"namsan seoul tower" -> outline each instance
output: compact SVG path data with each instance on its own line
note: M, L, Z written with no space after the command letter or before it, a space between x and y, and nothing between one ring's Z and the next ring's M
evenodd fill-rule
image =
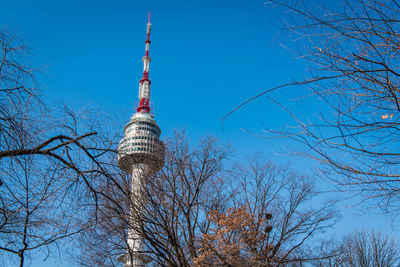
M139 224L135 220L134 211L140 209L141 189L147 177L159 171L162 167L164 163L165 148L163 143L160 139L161 130L157 125L151 112L150 103L150 92L151 82L149 78L149 64L151 60L149 55L151 27L150 16L150 11L147 26L147 38L145 42L145 55L142 60L144 64L143 76L139 83L139 103L134 114L124 129L124 138L120 141L118 149L118 164L121 169L132 174L132 200L130 212L131 216L129 225L127 241L128 247L128 252L117 259L124 263L124 267L142 266L151 261L150 257L145 255L143 249L143 241L140 235L135 230L134 226Z

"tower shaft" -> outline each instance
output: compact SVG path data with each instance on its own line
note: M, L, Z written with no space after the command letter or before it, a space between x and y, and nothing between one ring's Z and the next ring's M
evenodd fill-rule
M138 232L139 226L134 215L140 213L140 204L142 201L142 180L146 175L149 166L143 163L141 164L135 164L132 168L131 201L132 204L130 208L130 212L128 236L127 240L128 246L132 251L139 252L143 251L143 243Z
M144 254L144 244L140 234L140 225L138 221L137 215L142 213L141 209L142 197L142 182L146 177L149 173L150 169L148 164L144 163L141 163L132 165L132 174L131 203L130 212L128 233L127 242L128 248L128 252L124 255L121 258L124 263L124 267L143 267L152 260L150 257Z

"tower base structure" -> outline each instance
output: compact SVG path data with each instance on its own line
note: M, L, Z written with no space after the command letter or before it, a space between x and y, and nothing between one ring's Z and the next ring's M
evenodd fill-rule
M146 264L152 261L152 258L142 253L138 252L131 252L133 253L128 253L118 256L118 261L124 263L124 267L145 267Z

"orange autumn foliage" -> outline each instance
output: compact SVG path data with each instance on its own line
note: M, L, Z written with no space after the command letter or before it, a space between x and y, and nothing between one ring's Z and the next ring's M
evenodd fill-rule
M195 260L196 266L225 265L231 265L238 266L248 264L259 257L257 249L258 245L261 240L265 240L266 234L260 227L265 220L259 218L247 211L246 207L243 206L236 209L231 208L224 212L220 212L216 210L209 211L208 219L212 225L207 234L203 234L199 256Z

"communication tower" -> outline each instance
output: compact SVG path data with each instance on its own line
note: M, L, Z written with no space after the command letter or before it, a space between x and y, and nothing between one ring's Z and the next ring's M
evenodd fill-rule
M150 94L151 82L149 78L149 64L151 60L149 56L151 25L149 12L147 27L147 38L145 42L145 55L142 60L144 65L143 72L143 76L139 83L139 102L135 112L132 116L129 122L124 129L124 138L120 141L118 149L118 166L123 170L132 174L132 189L133 201L138 201L132 204L137 208L140 202L141 192L141 188L147 177L159 171L162 167L164 163L165 148L163 143L160 139L161 131L154 119L154 115L151 114L150 101ZM127 239L128 247L128 252L117 259L124 263L124 267L142 266L151 261L150 257L145 255L143 249L143 241L140 235L132 226L138 225L136 221L131 221ZM131 213L136 211L131 207ZM133 219L135 214L131 214Z

